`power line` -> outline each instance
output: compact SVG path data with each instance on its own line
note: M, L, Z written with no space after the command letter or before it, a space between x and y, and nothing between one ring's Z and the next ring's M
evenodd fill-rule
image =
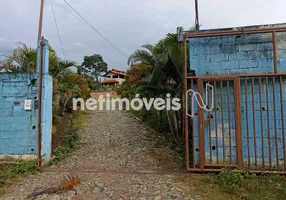
M59 30L58 25L56 18L55 11L54 10L53 1L51 1L51 5L53 14L56 27L58 36L60 43L63 56L65 60L67 60L65 54L61 38Z
M53 2L54 3L58 6L60 7L67 12L79 20L79 21L84 22L83 20L71 12L67 9L65 8L54 0L52 0Z
M85 21L85 23L87 23L95 32L107 42L121 54L127 58L129 57L127 56L121 51L105 37L95 28L81 15L65 0L64 0L67 5L73 10L75 11L73 12L76 12L79 17Z

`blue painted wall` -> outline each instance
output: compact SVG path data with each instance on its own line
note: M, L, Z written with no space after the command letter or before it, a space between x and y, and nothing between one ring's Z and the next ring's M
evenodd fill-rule
M248 35L226 36L217 37L197 38L193 38L189 39L190 47L190 65L193 70L195 70L197 76L213 75L246 74L258 74L273 73L274 71L273 49L272 40L272 34L257 34L253 35ZM280 73L286 73L286 33L277 33L278 64ZM269 26L253 27L245 27L245 29L273 27L274 26L283 26L281 25L267 25ZM218 31L216 30L207 30L210 31ZM237 30L241 28L233 28Z
M33 103L31 111L24 111L24 103L25 99L32 99L32 103L38 98L38 82L36 81L34 85L31 80L38 80L38 75L35 73L0 73L0 142L0 155L6 154L13 155L37 155L38 146L37 145L37 108L36 110Z
M278 78L268 80L268 92L266 89L265 82L265 78L261 79L262 102L260 102L258 78L254 78L253 97L252 92L251 80L248 79L247 92L245 88L245 79L240 80L241 88L240 94L241 98L242 131L243 143L243 153L245 166L255 170L255 161L260 166L264 165L267 168L272 167L278 170L277 163L278 158L279 168L283 167L284 163L284 142L282 138L282 113L286 116L286 94L282 99L284 108L282 111L280 100L280 86ZM242 74L259 74L274 73L274 63L272 49L271 34L258 34L256 35L247 35L220 37L214 37L190 39L190 62L191 68L195 70L197 76L231 75ZM205 126L204 130L205 142L205 163L210 164L212 158L212 163L223 163L223 155L225 151L226 163L237 164L236 152L234 98L234 87L232 81L230 83L229 95L227 91L227 86L225 82L222 86L223 95L221 97L221 89L220 85L216 85L216 112L211 112L212 118L209 126ZM286 73L286 68L285 62L286 54L286 35L282 33L277 34L278 59L279 73ZM199 155L198 116L194 116L194 132L195 156L195 165L199 165ZM286 81L283 80L282 90L286 92ZM195 113L198 113L198 106L195 102ZM208 119L208 113L204 112L204 119ZM267 113L269 113L270 124L267 123ZM278 149L280 155L276 155L276 148ZM266 98L268 94L268 110ZM274 100L276 104L275 110L273 105ZM263 27L271 27L276 25L269 25ZM276 115L276 122L274 119L274 112ZM229 109L226 103L230 102ZM246 117L248 120L248 128L246 122ZM264 155L262 155L262 147L264 150ZM259 113L262 106L263 112ZM248 99L246 104L246 92ZM262 163L262 157L264 157L264 163ZM276 135L278 144L276 146ZM251 166L248 166L249 162L250 159ZM193 88L197 91L197 86ZM252 105L252 100L254 103L254 108ZM283 122L286 124L285 117ZM275 99L272 98L275 93ZM270 134L270 140L267 139ZM251 147L248 152L248 146ZM222 114L224 119L222 122ZM254 119L256 123L254 127Z
M44 75L43 78L43 97L42 95L43 100L42 111L43 111L42 120L42 158L47 161L50 160L51 155L52 151L52 99L53 89L52 84L53 86L53 81L52 77L48 75Z
M0 159L32 159L37 158L38 154L38 108L36 102L38 98L38 93L39 73L0 73ZM52 77L48 74L49 60L48 41L45 41L43 67L43 79L42 102L42 150L41 154L43 159L47 161L50 160L51 154L52 130L52 95L53 91L52 88L53 82ZM24 103L25 99L32 99L32 110L28 111L24 110Z
M248 156L250 157L251 163L255 163L255 155L254 148L256 145L257 151L256 155L258 166L263 166L263 156L264 158L264 166L274 166L277 170L277 161L281 169L284 165L284 153L282 125L282 115L285 116L286 112L286 97L285 93L286 89L286 83L284 79L282 89L284 92L282 96L282 102L283 110L281 106L279 77L268 79L268 86L266 89L266 79L261 77L261 86L259 89L259 80L255 78L253 90L254 94L252 97L251 80L248 80L247 89L245 89L245 79L241 80L241 102L242 124L243 146L245 165L247 165ZM260 102L259 92L261 88L262 93ZM246 118L248 118L248 127L247 129ZM247 146L251 147L250 151L247 150ZM276 146L278 150L278 156L276 153ZM263 112L260 112L260 108L262 108ZM284 125L286 122L284 116ZM284 126L284 131L286 134L286 130ZM255 105L251 105L253 101ZM249 111L247 115L246 109ZM262 156L262 148L264 151ZM276 143L276 136L277 138L277 146ZM246 101L246 95L248 100ZM266 100L268 95L268 101ZM267 123L269 118L269 124ZM275 102L275 108L274 105L274 100Z
M43 50L43 81L42 102L42 150L41 154L43 159L47 161L50 160L52 149L52 103L53 85L53 81L52 77L48 74L49 70L49 57L48 42L46 39L44 42L45 44ZM38 42L38 51L40 50L39 48L40 42ZM39 70L39 66L37 66L37 70ZM40 55L40 53L37 54Z

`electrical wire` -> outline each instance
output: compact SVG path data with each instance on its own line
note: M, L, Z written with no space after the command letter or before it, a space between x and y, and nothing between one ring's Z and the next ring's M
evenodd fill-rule
M54 1L51 1L51 5L54 19L56 27L59 40L61 47L62 53L65 60L67 60L66 57L63 46L62 41L59 30L57 21L54 9L53 2Z
M82 19L83 19L85 23L89 25L96 33L108 43L114 48L121 54L125 57L128 58L128 56L127 56L121 51L105 37L95 28L81 15L80 16L79 12L77 12L75 8L65 0L64 1L65 3Z
M82 19L77 16L67 9L65 8L54 0L52 0L53 2L54 3L58 6L60 7L67 12L79 20L79 21L84 22Z

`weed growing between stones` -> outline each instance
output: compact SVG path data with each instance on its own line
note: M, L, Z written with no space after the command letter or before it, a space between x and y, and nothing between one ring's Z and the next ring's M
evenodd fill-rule
M34 174L40 170L37 165L37 161L31 161L29 162L23 162L4 164L0 164L0 195L5 193L5 186L14 181L18 178L26 176L32 174Z
M85 123L88 116L88 112L82 111L76 111L78 112L74 112L74 114L72 118L68 127L67 132L63 138L61 146L56 150L54 159L48 163L51 165L56 164L63 160L73 152L81 146L80 137L78 131L79 129L83 127Z

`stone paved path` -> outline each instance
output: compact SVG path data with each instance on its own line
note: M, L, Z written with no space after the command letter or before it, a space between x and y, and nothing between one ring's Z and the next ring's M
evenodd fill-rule
M150 132L144 125L128 113L121 111L114 111L110 112L102 111L95 111L89 115L89 120L80 133L84 139L84 146L57 166L53 166L46 169L41 173L24 178L10 189L9 193L5 194L1 199L24 199L32 191L36 188L54 186L58 185L63 174L65 174L68 168L76 170L81 182L77 188L78 194L73 191L48 196L44 194L36 199L50 199L54 200L63 199L93 199L97 200L112 199L145 199L149 200L172 199L202 199L196 195L189 196L183 184L176 181L177 176L183 177L185 175L178 170L180 165L171 150L167 146L157 144L162 138L155 134Z

